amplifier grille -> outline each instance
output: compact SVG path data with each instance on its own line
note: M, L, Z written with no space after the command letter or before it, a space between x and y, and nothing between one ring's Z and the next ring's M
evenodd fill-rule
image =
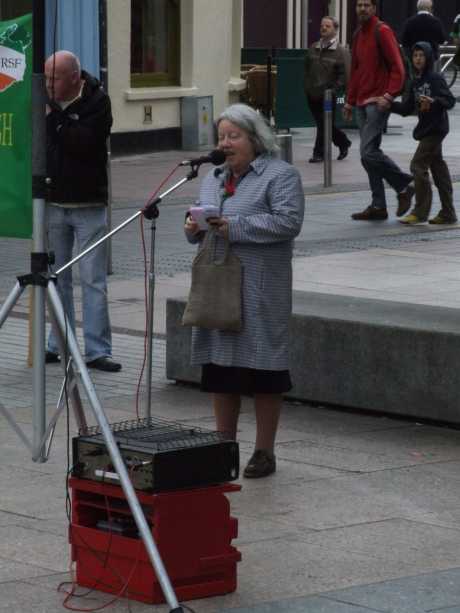
M116 440L121 444L134 445L138 448L144 447L150 451L160 451L177 450L197 446L215 444L229 440L224 434L217 432L166 420L156 417L152 418L135 419L109 424ZM90 436L96 439L104 439L99 426L94 426L79 434L86 436Z

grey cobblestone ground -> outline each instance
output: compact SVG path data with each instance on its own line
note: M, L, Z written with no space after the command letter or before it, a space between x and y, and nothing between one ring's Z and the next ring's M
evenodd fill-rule
M10 317L1 329L0 375L1 403L13 410L32 406L32 369L27 367L28 323L25 319ZM133 409L130 402L135 395L143 360L143 340L137 336L114 333L113 338L114 354L119 356L123 363L122 371L113 375L96 371L90 371L102 406L112 406L114 401L121 402L121 398L126 398L127 410ZM154 338L152 390L163 389L167 382L165 375L165 343L163 339ZM47 374L47 404L52 406L57 400L63 379L62 368L58 365L48 365L46 370ZM141 387L141 399L144 392L144 383ZM19 346L23 351L18 351ZM80 332L78 336L81 341Z
M257 482L240 481L243 491L230 496L232 514L239 519L239 536L235 543L242 553L236 593L187 603L198 613L222 611L248 613L458 613L460 609L460 432L452 429L323 407L288 403L283 413L278 439L276 476ZM355 224L349 214L368 203L355 133L349 159L334 165L334 189L322 190L322 167L305 164L313 142L313 131L294 131L294 155L308 195L306 221L297 242L294 276L297 289L459 307L460 229L405 228L394 220L395 196L389 196L390 220L382 224ZM50 459L46 464L32 464L28 452L4 420L0 417L0 610L16 613L53 613L64 610L57 586L68 579L70 562L65 511L65 477L68 460L65 414L58 423ZM113 274L110 278L110 305L114 331L114 355L124 363L118 374L91 372L99 397L110 422L133 418L137 383L143 356L143 266L137 221L113 240ZM31 435L32 371L26 366L29 296L24 295L17 309L0 330L0 403L11 410L26 432ZM158 292L162 300L186 293L193 248L184 241L181 228L185 209L196 197L199 183L191 183L162 207L157 233ZM125 219L145 202L150 192L180 159L190 157L187 152L164 152L113 161L114 195L113 226ZM154 336L153 414L172 420L213 427L213 416L208 397L197 390L164 379L165 339ZM29 241L0 240L0 305L13 285L16 274L28 273ZM385 140L384 149L406 168L415 146L410 134L412 118L392 131ZM238 434L243 466L251 453L256 432L251 402L244 400ZM452 114L452 131L444 148L453 174L458 177L460 156L460 109ZM48 414L52 412L62 380L61 367L52 364L46 368ZM121 600L107 610L164 613L170 609ZM108 603L109 596L95 591L73 605L86 609ZM459 209L459 184L455 185L455 200Z

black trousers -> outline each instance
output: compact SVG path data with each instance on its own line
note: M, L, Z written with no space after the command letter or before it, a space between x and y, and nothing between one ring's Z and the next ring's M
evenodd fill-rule
M308 101L309 107L315 121L317 127L317 131L313 154L316 157L324 157L324 103L322 99L315 99L308 97ZM333 101L332 139L333 144L341 150L350 146L351 142L343 131L342 131L335 126L336 100L334 96Z

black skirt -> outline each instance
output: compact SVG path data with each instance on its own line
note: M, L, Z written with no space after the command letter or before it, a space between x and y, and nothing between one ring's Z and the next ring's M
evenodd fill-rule
M210 363L202 365L201 391L215 393L253 395L254 394L282 394L289 391L292 387L289 371L258 370L249 368L233 367L225 367Z

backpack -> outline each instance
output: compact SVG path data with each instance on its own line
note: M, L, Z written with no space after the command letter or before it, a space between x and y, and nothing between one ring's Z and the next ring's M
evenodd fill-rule
M411 63L399 44L398 47L405 72L405 79L400 94L404 97L409 91L412 78L412 72ZM381 27L385 22L378 20L375 27L375 35L377 47L381 58L388 72L390 71L390 67L384 54L381 42ZM360 31L360 27L358 27L353 34L352 46L354 46L357 35Z

